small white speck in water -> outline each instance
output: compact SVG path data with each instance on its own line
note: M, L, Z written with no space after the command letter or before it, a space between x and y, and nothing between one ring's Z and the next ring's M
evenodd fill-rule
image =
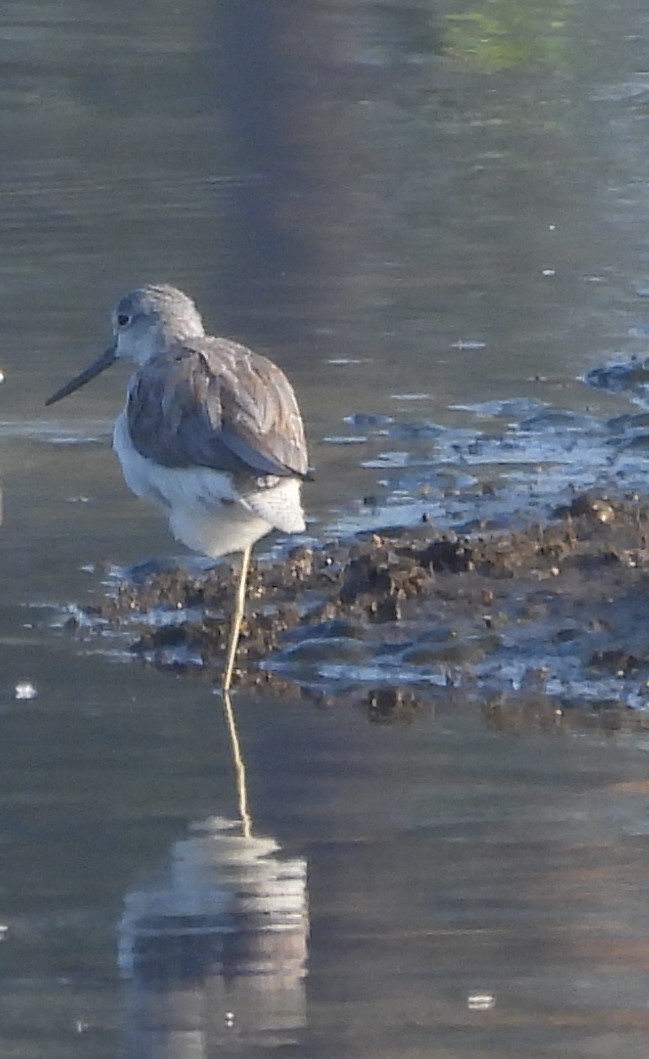
M233 1028L235 1020L235 1015L233 1011L229 1011L225 1013L225 1023L228 1028Z
M29 681L21 681L16 684L14 690L14 696L16 700L31 700L37 696L37 691L35 686Z
M485 348L486 343L482 341L467 339L459 339L452 343L452 348L462 351L477 351Z
M485 993L477 993L475 994L469 994L467 998L467 1007L469 1010L482 1011L492 1010L495 1005L495 997L493 994Z
M326 363L339 366L354 365L364 364L370 362L370 358L331 358L327 359Z

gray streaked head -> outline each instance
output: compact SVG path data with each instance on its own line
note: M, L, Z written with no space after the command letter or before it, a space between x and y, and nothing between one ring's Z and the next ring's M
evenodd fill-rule
M107 368L117 359L129 359L142 366L154 355L166 352L175 342L197 337L201 337L205 334L201 317L193 301L184 293L170 285L145 285L121 297L111 315L114 339L110 347L77 376L54 393L45 403L49 406L80 388Z
M145 364L154 354L163 352L175 341L205 335L202 319L193 301L186 294L171 286L162 284L144 286L125 295L119 300L112 313L113 332L115 337L115 354L117 358L130 359L139 364Z

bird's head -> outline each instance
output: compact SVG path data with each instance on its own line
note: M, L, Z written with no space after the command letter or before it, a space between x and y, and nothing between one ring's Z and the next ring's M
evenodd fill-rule
M58 390L46 401L46 405L51 405L80 388L103 371L118 359L130 360L142 366L154 355L165 352L174 342L205 335L201 317L193 301L181 291L169 285L145 285L121 297L111 315L113 331L113 341L110 347L79 374Z

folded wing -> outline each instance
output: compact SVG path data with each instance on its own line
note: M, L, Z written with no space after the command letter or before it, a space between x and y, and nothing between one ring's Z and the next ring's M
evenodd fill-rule
M169 352L154 357L138 370L129 390L127 414L131 439L139 454L165 466L177 468L199 466L237 475L296 477L307 477L308 461L302 421L293 389L283 372L266 358L228 340L199 338L180 344Z

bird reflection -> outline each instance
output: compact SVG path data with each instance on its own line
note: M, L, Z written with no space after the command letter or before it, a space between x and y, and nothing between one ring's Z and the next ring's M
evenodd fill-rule
M119 932L119 965L128 982L125 1056L141 1059L210 1059L232 1046L257 1043L267 1047L295 1042L306 1023L305 985L308 929L307 870L304 858L285 858L274 838L255 836L247 798L246 773L231 702L226 694L223 702L237 784L239 820L213 817L191 826L188 836L173 844L170 863L162 877L127 894Z
M247 786L245 764L241 750L234 712L228 691L222 691L224 713L230 738L232 757L236 775L239 814L241 822L242 834L245 839L251 839L252 823L248 808Z

